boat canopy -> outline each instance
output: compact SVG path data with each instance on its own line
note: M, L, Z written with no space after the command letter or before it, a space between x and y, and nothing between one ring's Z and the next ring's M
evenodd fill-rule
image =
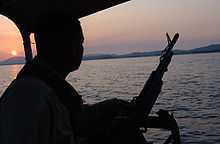
M35 33L36 29L38 23L44 20L45 15L56 14L60 14L62 17L62 14L66 14L78 19L95 13L102 10L112 7L125 2L130 1L128 0L0 0L0 14L1 14L7 17L13 21L17 26L21 33L23 40L26 62L30 61L32 58L32 52L30 38L30 33Z
M31 32L34 32L36 23L42 20L41 18L46 14L51 13L49 14L56 13L67 14L72 16L75 18L80 18L93 14L97 12L117 5L126 2L130 0L0 0L0 14L1 14L7 17L13 21L17 25L19 29L27 29Z

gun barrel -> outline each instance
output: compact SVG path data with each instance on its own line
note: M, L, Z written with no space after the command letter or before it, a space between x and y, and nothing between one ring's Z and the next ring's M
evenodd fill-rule
M171 41L170 37L168 33L166 33L168 44L164 51L164 54L161 56L166 55L171 52L174 46L178 40L179 38L179 33L176 33Z
M172 47L175 45L179 38L179 33L176 33L174 36L173 40L171 41Z

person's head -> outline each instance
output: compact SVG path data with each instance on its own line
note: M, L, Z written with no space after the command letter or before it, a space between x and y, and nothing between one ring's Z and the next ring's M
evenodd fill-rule
M38 29L35 33L35 38L37 53L39 59L42 59L52 66L55 69L59 72L63 74L67 74L79 68L80 65L82 60L83 50L83 44L82 46L84 39L82 29L79 20L66 16L63 16L59 18L48 18L45 23L39 24Z

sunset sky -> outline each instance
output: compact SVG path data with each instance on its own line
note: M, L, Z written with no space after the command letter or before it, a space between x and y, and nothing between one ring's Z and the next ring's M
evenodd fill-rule
M137 51L143 51L160 50L165 45L166 41L165 33L168 32L173 35L175 32L179 32L181 36L180 40L177 46L178 49L188 49L216 43L220 43L220 0L134 0L126 3L80 19L83 27L85 39L85 53L125 53ZM17 29L13 23L2 16L0 16L0 60L7 58L12 56L12 51L17 52L17 55L23 55L23 47L21 38Z

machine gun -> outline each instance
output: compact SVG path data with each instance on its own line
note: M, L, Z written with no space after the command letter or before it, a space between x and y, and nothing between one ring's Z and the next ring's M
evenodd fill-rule
M178 41L179 35L177 32L172 40L171 41L170 37L167 32L166 36L168 43L166 47L162 52L160 58L160 62L155 71L152 72L149 78L145 84L144 87L139 95L139 96L132 98L134 99L130 102L134 105L135 109L135 110L132 116L131 116L133 120L137 123L139 127L145 128L145 129L150 127L163 128L169 130L171 130L172 133L165 143L169 143L173 138L173 144L179 144L180 142L180 137L179 130L176 120L175 122L174 116L163 110L158 112L159 117L153 117L149 116L153 106L155 103L161 91L162 85L162 79L165 72L167 71L173 55L173 51L172 50L177 41ZM167 121L169 126L170 128L167 127Z

